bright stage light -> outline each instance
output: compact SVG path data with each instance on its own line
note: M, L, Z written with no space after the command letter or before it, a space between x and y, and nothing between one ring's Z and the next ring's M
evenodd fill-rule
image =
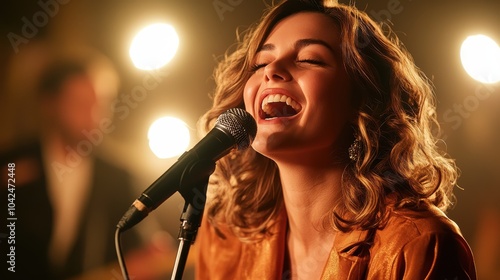
M171 25L165 24L153 24L143 29L137 34L133 40L129 50L129 54L134 65L138 68L144 70L151 70L160 68L169 62L174 56L177 50L179 43L179 39L175 30Z
M496 42L490 38L484 35L474 35L466 38L462 44L460 53L462 64L467 73L474 79L483 83L495 83L500 81L500 48Z
M170 117L162 117L154 122L150 127L148 132L149 146L153 153L159 158L169 158L177 156L185 152L189 145L190 141L190 134L187 125L182 121L176 118Z

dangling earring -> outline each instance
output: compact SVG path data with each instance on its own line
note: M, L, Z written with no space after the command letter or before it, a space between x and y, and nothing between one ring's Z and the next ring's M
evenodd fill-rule
M348 149L349 158L353 161L358 161L360 156L361 150L361 141L357 133L355 133L354 136L354 141L350 146Z

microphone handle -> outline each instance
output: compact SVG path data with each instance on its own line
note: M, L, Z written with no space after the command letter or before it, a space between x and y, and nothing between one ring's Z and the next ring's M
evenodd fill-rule
M149 187L143 192L139 198L134 201L117 225L123 231L130 228L144 219L150 212L154 210L177 191L179 191L186 201L192 200L194 196L192 188L210 176L215 169L215 162L231 151L235 146L234 138L220 128L216 126L199 142L190 150L181 155L178 160Z

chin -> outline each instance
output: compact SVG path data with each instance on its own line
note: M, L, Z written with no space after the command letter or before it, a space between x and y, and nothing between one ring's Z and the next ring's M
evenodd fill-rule
M283 153L286 149L286 144L290 142L286 136L275 133L270 135L265 137L261 137L257 136L253 141L252 148L257 152L267 157L272 159L276 155Z

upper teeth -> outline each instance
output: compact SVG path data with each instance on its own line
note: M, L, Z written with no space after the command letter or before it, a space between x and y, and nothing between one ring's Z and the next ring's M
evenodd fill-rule
M267 96L263 99L261 107L264 112L266 112L270 110L268 103L281 102L286 102L287 105L291 106L294 110L299 111L301 107L298 103L289 97L281 94L273 94Z

